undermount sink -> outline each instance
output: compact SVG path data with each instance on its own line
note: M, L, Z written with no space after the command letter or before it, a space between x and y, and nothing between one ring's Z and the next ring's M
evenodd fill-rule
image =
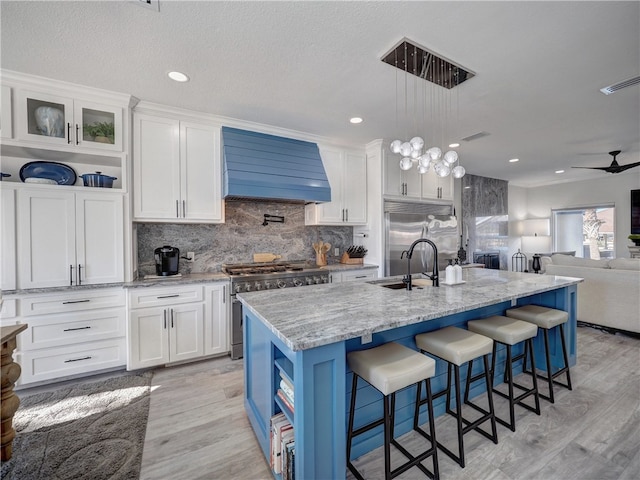
M401 283L397 283L379 284L379 285L385 288L394 289L406 289L406 284L403 282L399 282Z
M385 280L379 280L372 282L368 282L382 287L395 290L406 289L406 284L403 282L398 282L388 281L392 279ZM429 279L422 279L418 278L413 280L412 283L413 288L417 289L421 289L424 287L431 287L433 282Z

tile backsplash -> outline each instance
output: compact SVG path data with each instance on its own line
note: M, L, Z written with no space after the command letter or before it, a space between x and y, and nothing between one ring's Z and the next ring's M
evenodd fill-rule
M182 274L201 272L219 272L223 263L238 263L253 262L253 253L271 253L282 256L282 260L304 260L315 261L315 253L311 244L319 240L332 244L330 255L337 246L341 253L353 243L353 228L337 226L304 226L305 209L303 204L260 201L245 201L234 200L226 202L225 224L159 224L137 223L138 276L155 275L154 249L164 245L169 245L180 249L181 256L186 256L187 252L195 252L195 262L191 263L181 258L178 269ZM284 223L273 223L263 226L264 214L284 216ZM328 256L329 261L338 261L339 259Z

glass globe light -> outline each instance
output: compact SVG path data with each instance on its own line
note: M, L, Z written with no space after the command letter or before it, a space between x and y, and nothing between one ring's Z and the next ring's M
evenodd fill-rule
M404 157L408 157L410 154L412 150L411 146L409 142L405 142L401 144L399 153Z
M399 165L402 170L408 170L412 168L413 163L410 157L405 157L401 159Z
M448 164L448 165L452 165L458 161L458 155L456 151L450 150L445 153L443 158L444 162Z
M424 146L424 141L421 137L417 136L411 139L409 143L413 149L417 151L421 151Z
M463 177L464 176L466 172L464 168L460 165L458 165L452 169L452 175L453 177L458 179Z
M394 154L400 153L400 148L402 144L402 141L400 140L394 140L390 145L390 149L392 153L396 153Z
M418 159L421 155L421 150L417 150L413 149L412 150L410 154L410 157L413 159Z
M428 149L426 153L430 156L431 160L436 161L440 159L442 154L442 150L438 147L432 147Z
M417 168L417 169L420 174L424 174L428 172L428 166L426 167L422 165L419 164Z
M434 170L439 177L445 177L449 175L451 171L450 167L443 161L438 161L434 166Z
M431 163L431 159L428 154L423 154L418 160L419 166L423 167L426 171L427 171Z

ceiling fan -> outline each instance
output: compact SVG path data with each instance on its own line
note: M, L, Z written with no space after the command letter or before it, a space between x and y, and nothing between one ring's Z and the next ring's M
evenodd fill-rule
M625 165L619 165L616 160L616 156L622 152L619 150L609 152L609 155L613 156L613 160L609 166L605 167L571 167L574 168L582 168L602 170L606 172L611 174L620 173L633 167L640 166L640 162L637 162Z

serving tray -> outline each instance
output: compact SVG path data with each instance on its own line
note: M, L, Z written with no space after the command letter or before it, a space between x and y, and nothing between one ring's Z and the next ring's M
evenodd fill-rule
M60 185L75 185L77 178L76 172L70 167L62 163L42 161L34 161L25 164L21 168L19 174L21 181L24 182L26 178L41 178L53 180Z

